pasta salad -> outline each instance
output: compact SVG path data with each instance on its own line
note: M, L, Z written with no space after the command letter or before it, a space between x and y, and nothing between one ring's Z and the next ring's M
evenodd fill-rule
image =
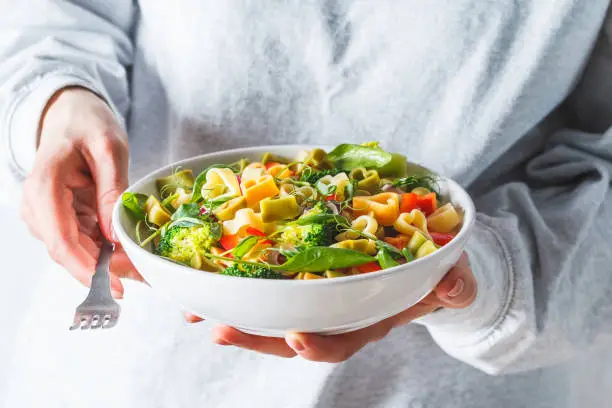
M360 144L342 144L327 152L321 149L302 151L294 159L267 153L258 161L250 162L246 158L230 164L213 164L194 177L192 170L177 168L165 177L156 180L157 194L148 195L126 191L122 196L122 205L136 221L135 235L139 245L168 260L204 271L233 276L269 279L314 279L335 278L383 270L427 256L450 242L460 229L463 221L462 211L440 195L436 176L421 167L408 163L403 155L385 151L375 142Z

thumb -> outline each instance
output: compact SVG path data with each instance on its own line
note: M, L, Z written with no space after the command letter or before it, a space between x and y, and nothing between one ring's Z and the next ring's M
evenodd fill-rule
M92 159L90 167L96 186L96 197L99 223L101 231L106 238L113 242L117 242L112 231L112 216L114 205L128 186L128 154L127 143L119 136L115 134L105 134L103 138L98 139L90 148L90 152Z
M476 297L477 291L477 284L469 264L469 261L466 254L463 254L456 265L451 269L434 290L435 297L438 299L440 306L451 308L464 308L470 305Z

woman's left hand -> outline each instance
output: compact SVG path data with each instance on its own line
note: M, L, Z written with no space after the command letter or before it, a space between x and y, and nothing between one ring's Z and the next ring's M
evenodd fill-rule
M470 305L476 297L477 291L477 285L468 261L467 255L463 254L459 261L445 276L433 291L425 298L417 304L399 314L363 329L339 335L325 336L313 334L295 333L288 333L285 338L264 337L246 334L228 326L217 326L213 332L213 341L220 345L231 345L258 352L285 357L292 357L299 355L306 359L314 361L335 363L347 360L367 344L382 339L395 327L406 324L439 308L464 308ZM195 316L187 314L186 319L190 322L196 322L202 320Z

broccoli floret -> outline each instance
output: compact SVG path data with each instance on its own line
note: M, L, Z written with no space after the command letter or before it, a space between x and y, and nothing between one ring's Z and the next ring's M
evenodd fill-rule
M281 242L304 248L316 246L330 246L334 241L334 237L338 232L336 226L333 222L318 222L310 224L302 225L290 224L285 227L279 238ZM304 212L300 218L321 214L331 214L331 210L321 201L315 204L312 208Z
M338 233L336 226L332 223L327 222L325 223L316 223L305 225L289 225L284 228L279 238L279 241L299 247L307 248L315 246L330 246L334 241L334 236Z
M236 263L219 272L224 275L242 277L252 278L267 279L284 279L283 275L272 270L272 269L262 266L253 265L247 264L240 264Z
M216 241L213 236L211 229L210 224L206 224L200 226L184 227L176 226L168 229L161 238L156 250L159 255L184 263L189 263L194 255L196 250L199 252L207 252Z
M319 202L315 203L313 207L308 210L304 212L300 218L303 217L320 214L330 214L331 212L330 208L322 201L317 201Z

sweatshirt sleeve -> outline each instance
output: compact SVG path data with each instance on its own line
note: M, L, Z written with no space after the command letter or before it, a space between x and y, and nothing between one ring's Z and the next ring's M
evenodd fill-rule
M49 99L59 90L68 86L79 86L87 88L101 96L112 107L123 127L129 104L128 69L132 60L131 32L135 12L133 2L119 0L96 2L82 0L64 1L42 0L0 0L3 6L0 15L0 115L1 133L9 166L17 176L23 177L30 171L34 160L40 116Z
M612 194L611 188L612 162L612 128L603 134L592 134L569 130L563 130L554 134L545 150L526 164L522 181L498 185L475 199L478 214L473 236L466 249L480 289L472 306L462 310L443 309L420 320L428 329L434 340L450 355L490 374L511 373L564 362L578 354L609 342L612 337Z

